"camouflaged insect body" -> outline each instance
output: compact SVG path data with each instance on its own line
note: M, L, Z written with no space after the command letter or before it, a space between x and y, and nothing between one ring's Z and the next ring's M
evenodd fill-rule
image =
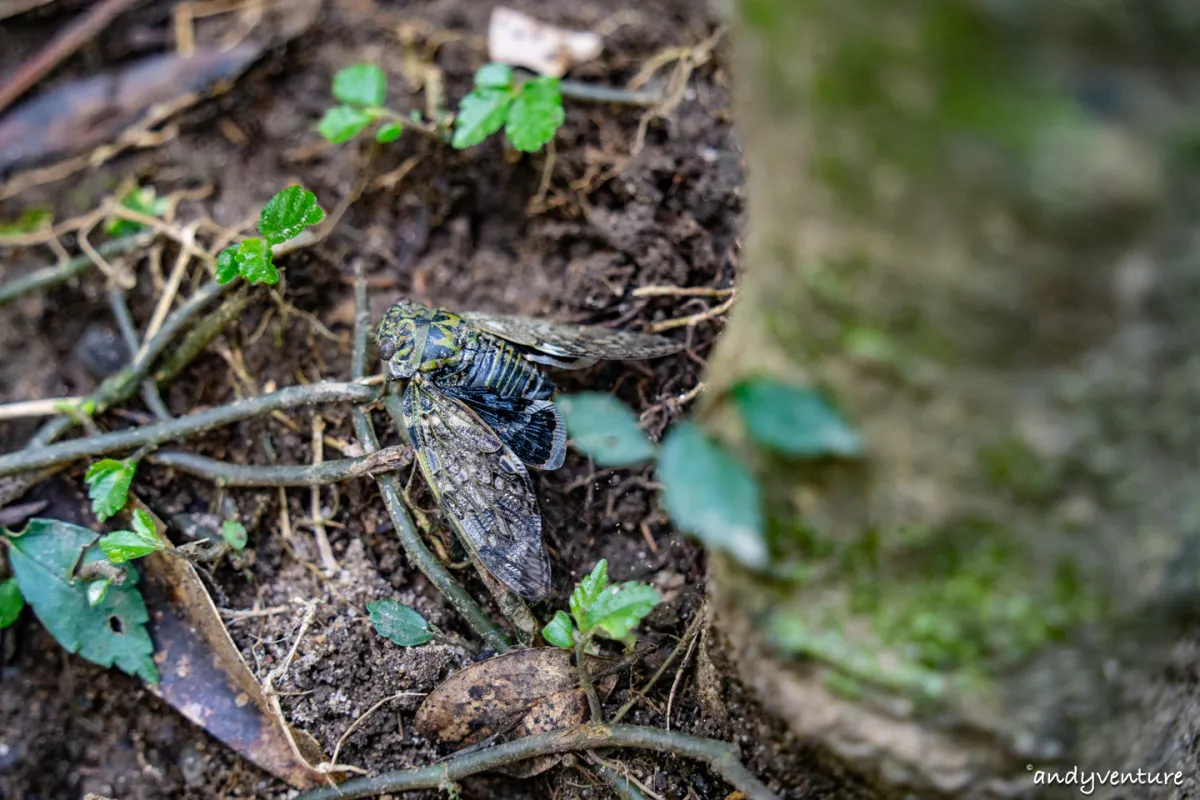
M541 599L549 595L550 563L541 538L541 517L526 466L549 470L562 466L566 448L566 424L551 399L555 387L543 368L579 369L602 359L650 358L679 351L679 345L658 337L593 327L549 323L517 316L468 312L459 314L402 301L392 306L379 324L376 338L389 378L410 381L401 403L404 421L424 475L460 538L499 580L526 599Z

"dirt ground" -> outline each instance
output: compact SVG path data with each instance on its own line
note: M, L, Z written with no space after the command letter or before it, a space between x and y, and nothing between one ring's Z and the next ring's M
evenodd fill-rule
M728 287L734 284L743 211L737 136L731 125L729 78L721 49L696 71L675 114L649 124L642 153L630 157L643 109L568 102L545 192L546 154L516 158L495 138L462 154L410 135L381 150L367 169L376 178L418 156L415 167L394 187L369 186L327 240L288 259L280 296L295 312L261 295L218 343L240 359L256 389L350 376L351 266L360 258L370 278L374 319L400 295L441 307L512 312L565 321L640 324L702 311L716 303L707 298L632 298L640 286ZM324 6L312 26L286 44L276 45L223 93L182 113L177 136L64 181L29 189L0 205L0 219L48 204L60 220L87 211L129 177L165 192L210 185L210 197L180 206L181 221L205 212L225 226L251 216L278 188L300 182L330 210L352 189L365 148L324 145L315 133L334 71L358 60L377 61L390 75L389 103L404 110L421 106L423 98L405 78L404 39L431 56L453 105L485 58L483 38L492 4L460 0L396 3L344 0ZM425 692L481 654L469 645L471 632L402 553L373 482L361 478L323 491L329 539L342 571L330 581L316 574L308 489L284 491L294 531L290 546L281 539L279 490L229 490L251 532L250 550L216 570L219 607L285 609L231 623L234 640L260 679L288 653L301 616L293 598L319 600L317 619L283 685L285 714L330 752L347 727L374 703L399 691ZM123 798L277 796L288 788L199 730L131 678L66 655L28 612L0 639L0 796L14 800L79 797L88 792ZM554 596L534 611L545 620L598 559L607 557L613 579L649 581L667 598L642 627L642 641L664 649L621 679L609 703L614 709L658 664L704 603L705 555L670 529L656 505L650 470L598 470L574 452L560 471L534 474L553 562ZM0 308L0 401L84 394L99 383L89 366L113 329L102 276L90 270L82 278ZM730 655L708 640L677 682L663 680L627 721L662 727L669 699L671 729L735 741L749 767L787 798L835 787L727 673ZM546 22L605 31L605 54L571 74L578 79L620 87L663 48L699 44L717 29L702 3L510 2ZM687 353L647 364L610 364L560 378L561 388L612 391L645 416L655 437L682 412L672 400L696 386L720 319L671 333L688 343ZM353 441L348 407L289 412L294 430L276 418L261 418L195 438L186 449L225 460L265 464L268 441L280 463L309 464L313 414L320 413L332 437ZM173 47L170 2L143 3L52 74L42 89ZM428 763L440 754L411 729L418 698L404 698L369 718L345 742L338 760L375 772ZM485 774L463 782L464 798L610 797L588 769L563 765L528 781ZM626 751L618 757L664 798L725 798L730 789L701 765ZM212 346L163 393L174 414L231 401L246 390ZM153 466L140 470L133 489L161 516L212 511L219 492L207 481ZM457 642L403 650L382 638L361 618L364 603L389 596L414 607ZM0 74L9 73L85 4L59 3L0 25ZM82 464L26 494L68 514L83 514ZM50 260L44 248L6 248L0 255L0 273L6 281ZM155 300L144 261L129 300L135 320L144 326ZM448 553L456 550L419 478L412 493ZM22 421L0 424L0 448L20 448L37 426ZM112 429L149 419L139 400L98 419ZM456 572L478 598L487 593L475 575ZM389 444L399 441L381 412L375 422Z

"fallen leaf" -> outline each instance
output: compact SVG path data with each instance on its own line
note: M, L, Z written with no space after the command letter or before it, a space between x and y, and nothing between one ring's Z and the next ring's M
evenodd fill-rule
M546 24L518 11L503 7L496 7L491 17L488 35L488 53L492 62L524 67L543 75L561 77L573 65L596 58L602 51L603 41L598 34L586 31L573 31Z

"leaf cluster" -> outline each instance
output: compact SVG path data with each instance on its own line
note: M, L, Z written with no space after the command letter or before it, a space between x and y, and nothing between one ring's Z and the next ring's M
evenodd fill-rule
M607 573L607 561L603 559L577 585L570 598L570 615L560 609L542 631L547 642L557 647L569 649L582 642L590 651L593 637L599 635L631 646L636 638L631 631L661 600L660 594L652 586L631 580L620 584L610 584Z
M332 84L332 94L341 104L328 108L318 125L318 133L332 144L341 144L356 137L375 122L381 123L375 132L375 139L382 143L390 143L399 138L403 131L403 121L399 116L385 107L387 87L386 74L377 66L369 64L356 64L346 67L335 74Z
M522 152L535 152L549 142L565 120L559 79L543 75L528 81L518 81L509 65L489 63L480 68L475 75L475 87L460 102L451 143L455 149L464 149L477 144L503 127L508 140L515 149Z
M280 244L296 237L306 228L319 223L325 218L325 212L317 202L315 194L293 184L278 193L263 207L257 227L262 237L251 237L222 251L217 258L216 281L222 284L228 283L240 275L252 284L276 284L280 277L272 259L272 245Z

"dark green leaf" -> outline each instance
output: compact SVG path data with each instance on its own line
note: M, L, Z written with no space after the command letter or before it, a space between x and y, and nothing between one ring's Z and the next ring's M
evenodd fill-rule
M859 436L820 394L810 389L803 389L770 379L755 379L738 385L732 390L735 403L750 435L762 445L786 455L801 457L840 456L859 456L862 451L862 442Z
M227 284L240 274L238 267L238 248L234 246L230 246L221 251L217 259L216 279L219 284Z
M328 108L318 124L318 133L329 142L335 144L341 144L355 137L370 124L373 118L367 111L345 105Z
M381 126L376 133L376 140L381 143L389 143L394 141L400 137L403 131L403 125L399 122L390 122Z
M9 222L0 222L0 235L22 235L36 232L44 228L49 227L53 220L53 213L49 208L41 207L26 209L16 220Z
M455 122L455 129L452 139L452 146L457 149L464 149L479 143L503 126L512 97L508 90L482 87L474 90L462 99Z
M729 552L747 566L762 567L768 563L758 483L732 455L711 440L694 423L682 422L672 427L662 443L657 471L659 481L663 484L662 501L669 516L680 529L695 536L708 547Z
M395 600L380 600L367 603L367 611L376 631L398 645L405 646L415 646L423 644L431 640L433 635L426 620L416 611Z
M547 642L556 647L567 649L572 649L574 645L574 628L570 619L566 612L559 610L552 619L543 629L543 636Z
M570 605L571 613L578 624L582 626L587 612L603 590L608 586L607 565L606 559L601 559L595 566L589 575L585 576L574 589L570 598Z
M489 63L484 65L475 73L474 80L476 87L499 89L510 89L513 81L513 72L510 66L497 63Z
M629 407L608 393L585 392L558 397L555 401L565 417L570 440L576 448L593 459L598 466L605 467L631 466L652 459L656 452L655 446L639 426L637 417Z
M246 528L237 520L226 520L222 523L221 534L223 538L234 550L239 551L243 550L247 544L248 536Z
M22 593L44 626L66 650L105 667L115 665L122 670L152 683L158 683L158 672L152 659L153 645L145 628L149 615L137 587L137 572L130 567L124 585L113 585L102 600L94 606L88 603L86 582L73 577L78 564L104 558L103 554L91 546L97 535L88 529L55 520L32 519L20 535L4 537L9 546L9 560Z
M95 463L87 470L84 479L92 505L92 509L98 520L104 521L119 512L126 504L129 489L136 470L136 464L130 460L104 459Z
M153 521L146 512L136 509L133 516L133 530L121 530L103 536L99 542L100 548L112 563L119 564L135 559L164 548L164 544L157 534Z
M270 244L278 244L296 237L307 227L317 224L324 219L325 213L318 204L314 193L294 184L286 188L270 199L261 212L258 229Z
M652 587L633 580L622 584L608 587L599 595L589 609L581 628L584 632L599 631L609 638L627 643L631 641L630 630L640 622L661 600L661 595Z
M274 284L278 282L279 278L278 272L273 263L270 245L262 239L257 237L251 237L240 243L237 253L237 268L241 275L252 284L264 283L269 284Z
M506 135L515 149L524 152L535 152L550 141L565 119L558 78L542 77L525 84L522 91L513 102L507 114Z
M369 107L378 107L383 105L386 99L387 77L378 66L367 64L357 64L344 68L335 74L332 85L332 92L335 98L344 103L356 106Z
M24 607L24 599L15 578L10 578L0 583L0 629L10 626L17 620Z

